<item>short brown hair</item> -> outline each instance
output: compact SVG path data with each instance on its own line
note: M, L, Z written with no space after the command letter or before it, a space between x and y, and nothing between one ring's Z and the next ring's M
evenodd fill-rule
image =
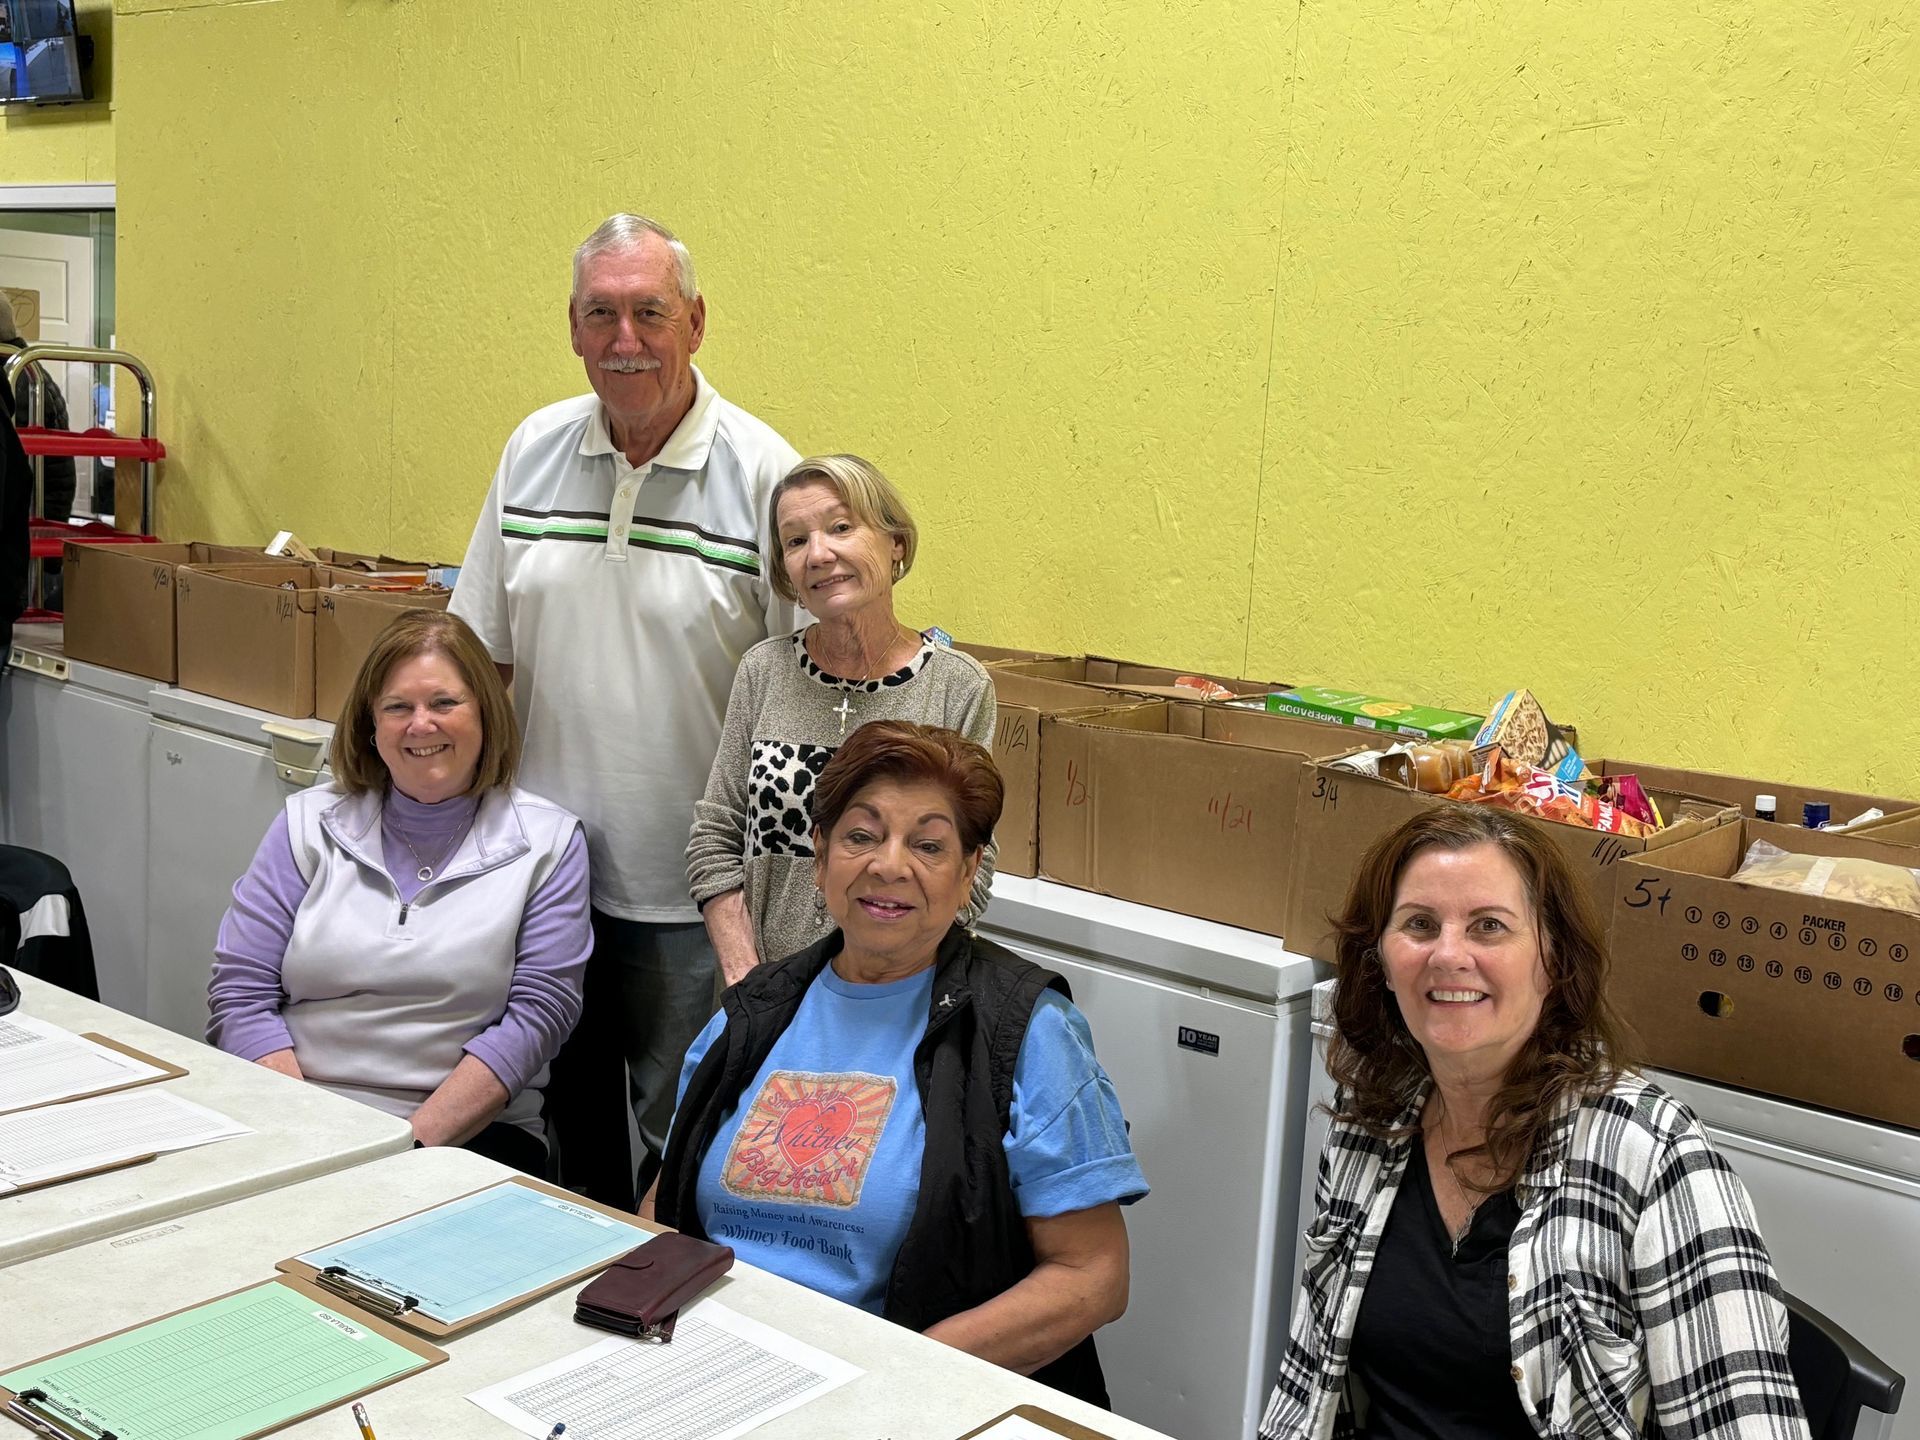
M514 710L496 666L473 630L457 615L437 610L403 609L380 634L366 656L337 719L329 757L337 787L351 794L385 790L391 778L375 747L373 706L398 663L425 654L439 654L457 668L478 706L482 729L481 751L471 789L475 792L511 785L520 759L521 733Z
M1428 807L1373 844L1353 881L1343 911L1334 918L1338 971L1334 1002L1335 1033L1327 1069L1346 1096L1338 1118L1382 1139L1398 1138L1393 1127L1432 1072L1387 985L1378 946L1390 919L1401 879L1415 856L1432 849L1459 851L1486 844L1499 849L1518 869L1533 909L1549 986L1538 1021L1489 1105L1484 1144L1448 1158L1484 1151L1503 1188L1517 1178L1565 1098L1599 1092L1631 1065L1624 1028L1607 999L1608 956L1603 933L1584 892L1558 847L1537 823L1487 806L1447 803Z
M785 571L779 534L778 513L783 494L807 484L822 483L833 489L858 522L899 542L903 553L892 565L892 579L896 584L907 576L917 555L918 527L904 498L893 484L873 463L852 454L826 454L803 459L778 482L770 494L767 511L768 579L776 594L793 604L801 604L800 596Z
M951 729L894 720L876 720L860 726L831 757L816 782L811 799L812 824L820 837L829 836L846 810L869 785L885 780L903 784L930 783L944 788L951 798L963 852L981 852L989 841L1003 808L1004 783L988 750ZM816 851L825 848L816 840Z

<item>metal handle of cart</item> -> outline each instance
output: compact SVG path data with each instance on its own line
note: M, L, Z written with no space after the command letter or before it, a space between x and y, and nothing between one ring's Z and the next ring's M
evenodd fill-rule
M141 392L141 440L152 441L155 437L155 389L152 375L146 365L134 355L118 350L50 344L34 342L16 351L6 361L4 379L10 392L23 372L28 375L28 422L37 428L43 424L45 401L42 373L29 368L43 362L62 361L125 367L133 372ZM141 459L141 534L151 534L154 504L153 460L143 455ZM44 505L42 456L35 456L34 514L40 514ZM82 448L72 453L112 455L112 449L89 450Z

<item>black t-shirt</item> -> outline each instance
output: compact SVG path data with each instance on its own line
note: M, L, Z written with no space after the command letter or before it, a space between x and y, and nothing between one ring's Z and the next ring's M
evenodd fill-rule
M1508 1247L1520 1213L1511 1189L1483 1199L1457 1252L1442 1220L1422 1142L1418 1139L1381 1239L1356 1322L1350 1367L1368 1397L1366 1440L1537 1440L1512 1381L1508 1311Z

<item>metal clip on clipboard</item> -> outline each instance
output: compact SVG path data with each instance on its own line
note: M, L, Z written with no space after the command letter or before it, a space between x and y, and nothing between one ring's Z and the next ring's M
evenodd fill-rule
M113 1431L92 1429L76 1419L69 1420L51 1413L54 1407L43 1390L32 1388L21 1392L6 1404L5 1413L23 1423L27 1428L56 1440L118 1440Z
M418 1299L381 1286L375 1282L357 1277L342 1266L329 1266L314 1273L316 1283L322 1288L387 1318L396 1318L418 1308Z

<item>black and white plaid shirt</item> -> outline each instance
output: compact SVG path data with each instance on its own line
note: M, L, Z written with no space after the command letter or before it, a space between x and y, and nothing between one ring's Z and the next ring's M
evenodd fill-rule
M1603 1094L1568 1106L1549 1129L1515 1189L1522 1212L1509 1246L1511 1373L1523 1411L1545 1440L1704 1437L1808 1437L1787 1358L1787 1311L1744 1187L1685 1106L1642 1077L1628 1075ZM1383 1142L1336 1121L1320 1161L1315 1222L1305 1237L1305 1273L1285 1356L1259 1430L1262 1440L1323 1440L1353 1428L1347 1373L1351 1340L1376 1251L1408 1163L1413 1141ZM1416 1129L1424 1091L1396 1127Z

